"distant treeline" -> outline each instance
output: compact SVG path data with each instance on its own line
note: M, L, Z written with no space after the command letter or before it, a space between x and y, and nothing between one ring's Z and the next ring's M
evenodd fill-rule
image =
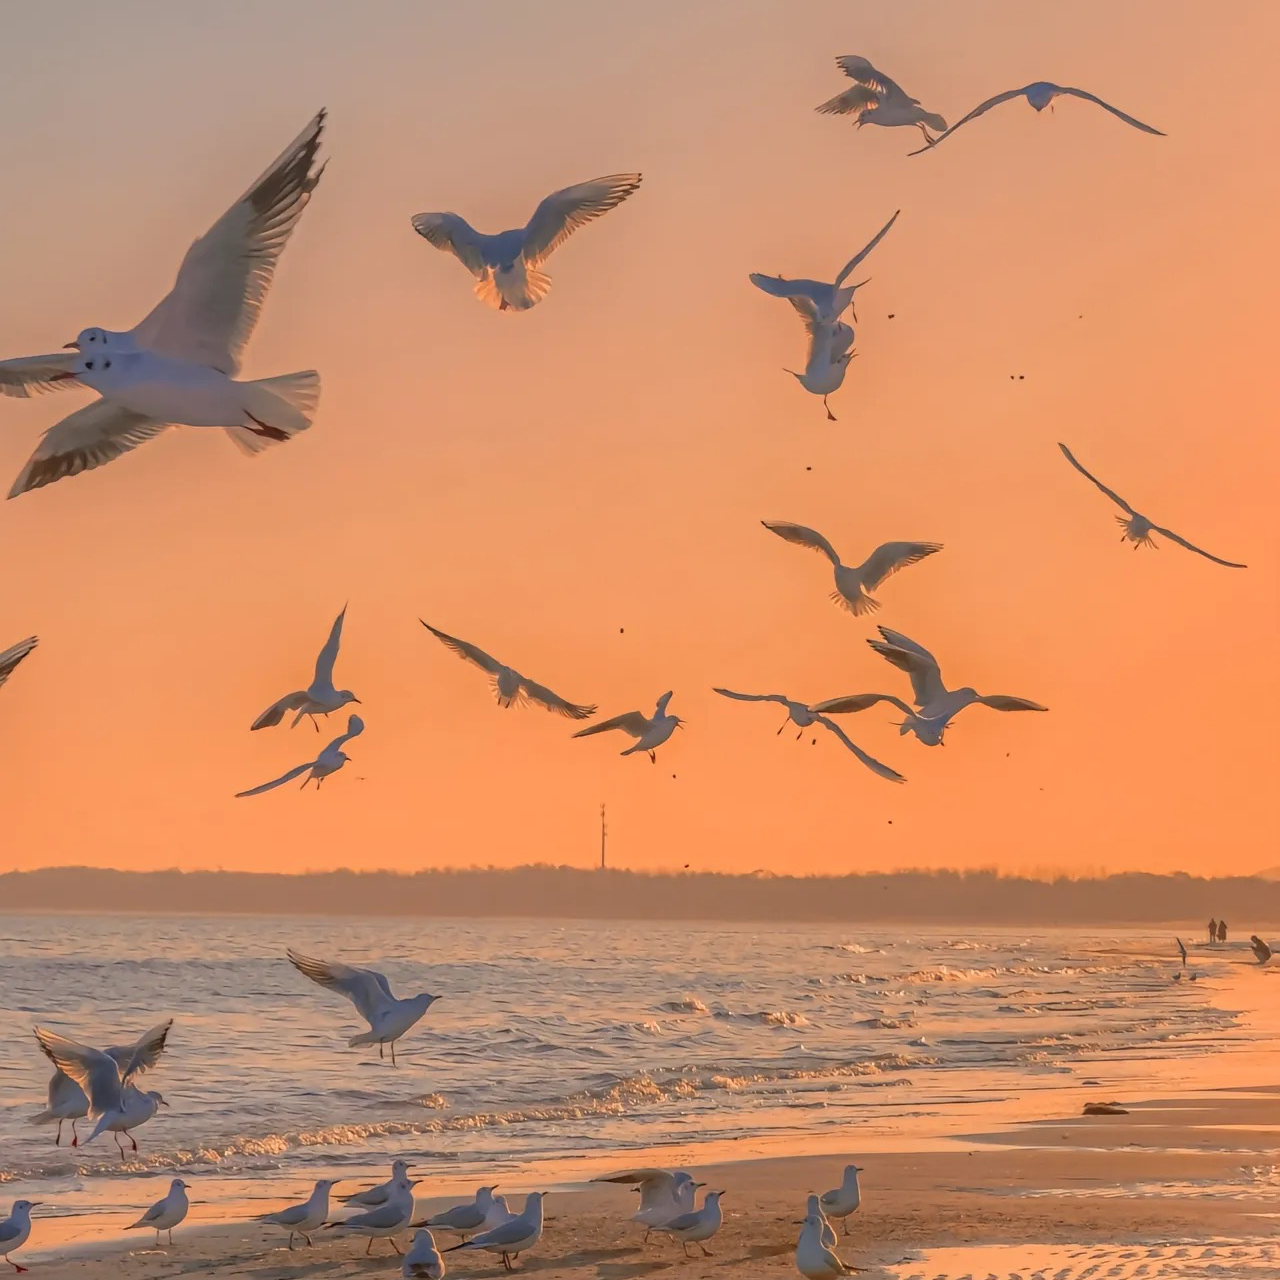
M0 912L41 911L289 915L293 914L602 919L962 923L1022 925L1074 925L1190 921L1192 933L1211 916L1228 920L1234 939L1280 924L1280 881L1259 877L1203 878L1135 873L1089 878L1030 879L984 871L919 871L803 877L766 874L657 873L534 865L511 868L437 869L408 874L344 870L296 875L169 870L146 873L68 866L0 875Z

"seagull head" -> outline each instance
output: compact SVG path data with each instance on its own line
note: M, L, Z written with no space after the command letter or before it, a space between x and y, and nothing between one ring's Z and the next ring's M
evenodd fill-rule
M360 700L351 690L339 690L338 695L340 700L339 705L344 705L347 703L354 703L362 705Z
M19 1200L14 1202L12 1211L15 1215L21 1212L25 1212L29 1213L31 1209L42 1204L43 1202L23 1200Z
M134 362L119 353L98 351L93 353L81 352L74 363L71 376L85 385L101 392L117 385L122 369Z
M162 1106L169 1107L168 1103L158 1091L148 1091L147 1096L151 1098L158 1106Z
M102 352L111 346L111 335L106 330L95 327L83 329L76 339L66 344L64 348L88 352Z

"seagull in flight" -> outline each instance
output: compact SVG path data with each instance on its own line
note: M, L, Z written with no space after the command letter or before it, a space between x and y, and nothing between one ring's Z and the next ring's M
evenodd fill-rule
M837 66L855 82L854 86L820 105L814 110L823 114L855 114L857 127L869 124L888 126L913 126L919 128L927 141L933 142L929 129L940 134L947 130L946 120L941 116L924 110L917 99L909 97L895 82L878 70L865 58L854 54L836 58Z
M817 319L829 323L839 320L845 311L853 307L855 291L868 281L846 286L845 281L893 226L901 210L898 210L865 247L848 261L831 284L814 280L752 273L748 278L756 287L773 296L788 299L803 297L813 304ZM852 317L857 322L856 309Z
M656 763L656 748L666 742L673 732L684 723L679 717L667 713L666 709L673 695L673 691L668 691L659 698L653 716L648 717L638 710L615 716L575 732L572 736L578 738L613 730L619 730L636 739L634 744L620 753L624 756L639 752L647 752L652 763Z
M442 632L421 620L422 625L458 656L480 668L488 674L499 705L504 708L533 702L549 710L574 720L587 719L596 712L596 705L573 704L547 688L528 679L513 668L504 665L475 645Z
M378 1044L380 1057L384 1057L384 1046L389 1045L392 1065L397 1066L394 1044L418 1022L438 997L426 992L404 999L395 998L384 974L377 971L309 957L290 949L286 957L302 974L318 984L336 991L351 1001L360 1015L369 1025L369 1030L348 1039L348 1047Z
M645 1167L595 1178L591 1181L630 1185L640 1196L639 1209L631 1218L646 1228L643 1242L647 1242L653 1228L694 1209L696 1189L706 1184L695 1181L687 1171Z
M166 405L175 399L174 380L224 383L238 375L242 355L256 325L280 256L324 170L315 164L326 113L322 109L268 169L187 252L171 292L134 328L124 332L88 327L60 353L0 362L0 393L23 397L104 377L114 386L122 369L105 365L120 356L143 357L142 368L166 373L157 380ZM176 424L169 416L157 418L105 396L56 423L45 434L10 491L9 498L110 462ZM251 412L213 425L225 427L232 441L245 453L254 453L308 425L318 397L318 376L310 372L237 385ZM279 424L253 418L254 405L267 405ZM123 378L136 394L143 379Z
M1059 443L1059 448L1070 464L1089 480L1127 514L1115 517L1123 530L1121 541L1130 540L1135 551L1144 545L1157 550L1157 545L1151 537L1152 532L1158 533L1181 546L1225 567L1248 568L1245 564L1228 561L1212 554L1192 544L1170 530L1159 526L1138 512L1116 493L1101 482L1081 465L1065 444Z
M266 709L250 726L252 731L279 724L287 711L296 712L290 726L295 728L304 716L310 716L316 732L320 730L317 717L321 715L327 716L349 703L361 701L349 690L337 690L333 683L333 671L339 651L346 610L346 605L332 625L329 636L316 661L313 679L309 687L286 695Z
M58 1069L80 1086L88 1098L90 1114L97 1120L86 1144L105 1131L112 1131L122 1160L125 1152L119 1134L127 1135L136 1153L138 1146L130 1131L152 1118L159 1107L168 1105L160 1093L155 1091L142 1092L133 1083L134 1079L154 1065L163 1051L173 1021L169 1019L149 1030L132 1046L127 1057L119 1050L104 1052L40 1027L33 1030L41 1049Z
M38 645L38 637L31 636L0 652L0 687L4 684L15 669Z
M539 269L575 230L616 207L640 186L642 174L626 173L601 177L562 189L544 198L525 227L488 235L477 231L460 215L450 212L421 213L411 218L414 229L436 248L453 254L475 278L474 294L498 310L525 311L537 304L550 289L550 277Z
M802 737L806 728L816 723L834 734L864 765L883 778L900 783L905 781L902 775L867 754L849 739L842 729L815 708L795 701L779 694L758 695L741 693L718 687L713 692L732 699L746 701L766 701L779 703L788 709L788 718L776 733L780 734L791 722L801 727L796 741Z
M236 794L236 798L252 796L274 789L301 775L306 774L301 785L304 789L308 782L314 780L318 791L325 778L341 769L350 758L341 748L348 741L364 731L364 722L359 716L353 714L349 718L346 732L338 736L325 746L316 759L297 766L275 780Z
M828 421L838 421L828 405L828 397L842 386L851 360L855 354L852 349L855 338L854 330L842 321L828 322L819 318L818 309L808 297L795 296L788 299L804 324L809 339L804 370L800 372L784 367L784 371L794 376L806 391L822 397Z
M984 102L936 137L930 139L926 133L927 145L908 154L917 155L930 150L965 124L1001 104L1019 97L1024 97L1038 113L1051 106L1055 99L1063 95L1076 97L1096 104L1133 127L1156 136L1166 136L1163 132L1121 111L1093 94L1077 88L1057 85L1050 82L1036 82L1024 87L998 94Z
M835 589L829 598L855 616L876 611L881 605L871 595L886 579L901 569L913 564L943 549L942 544L921 542L893 542L880 545L861 565L851 567L843 564L833 546L820 534L811 528L783 521L762 521L763 526L790 543L820 552L833 565Z

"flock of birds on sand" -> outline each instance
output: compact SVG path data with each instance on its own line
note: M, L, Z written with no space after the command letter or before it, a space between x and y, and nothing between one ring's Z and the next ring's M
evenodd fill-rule
M325 170L316 160L326 116L322 110L269 168L188 251L171 292L131 330L86 328L60 352L0 362L0 393L21 397L78 385L100 396L48 429L10 490L10 498L110 463L175 425L221 429L248 456L290 440L312 425L321 389L313 369L251 381L237 376L279 260ZM520 1214L485 1186L472 1201L416 1222L408 1164L397 1160L389 1182L346 1199L353 1216L330 1222L331 1179L318 1182L309 1198L261 1220L309 1244L320 1229L390 1241L410 1227L419 1230L403 1260L403 1276L439 1280L446 1267L431 1232L444 1230L463 1237L455 1249L498 1253L507 1268L542 1236L543 1193L530 1193ZM546 261L576 230L627 200L641 185L641 174L628 172L579 183L545 197L525 227L486 235L452 212L418 214L411 224L431 245L456 257L474 278L476 296L501 311L525 312L547 296ZM861 693L809 703L781 694L715 689L729 700L779 704L799 732L821 725L880 777L900 783L903 776L859 749L832 718L887 703L902 713L901 732L940 746L950 721L972 704L1003 711L1045 711L1036 701L945 685L938 660L922 644L882 626L871 648L909 678L911 694ZM37 1027L38 1045L57 1067L39 1122L62 1125L92 1118L89 1141L109 1131L123 1155L125 1138L167 1104L159 1092L139 1090L135 1081L158 1061L172 1025L166 1021L127 1046L98 1050ZM861 56L836 59L854 85L816 109L867 125L920 128L927 153L1000 104L1022 96L1039 113L1062 97L1083 98L1149 135L1161 133L1084 90L1041 81L991 97L950 127ZM895 224L897 212L831 282L753 274L749 280L765 293L788 300L805 324L808 346L803 372L789 371L824 403L842 384L853 354L856 290L851 274ZM788 543L820 553L832 566L835 603L857 617L879 609L874 593L895 573L942 550L937 542L896 541L877 546L859 565L846 564L826 536L801 524L769 520L764 527ZM719 1190L695 1204L696 1183L688 1172L644 1168L602 1180L633 1184L641 1196L636 1222L704 1252L723 1222ZM349 998L370 1027L349 1044L391 1047L422 1017L436 996L397 999L382 973L289 953L289 959L305 976ZM859 1206L858 1166L849 1165L839 1188L810 1198L796 1250L796 1268L810 1280L828 1280L851 1271L835 1254L833 1219L845 1219ZM486 674L501 707L530 703L578 722L594 716L595 705L571 702L477 646L422 622L443 646ZM252 730L325 717L360 699L333 682L346 610L334 622L307 687L282 696L252 722ZM650 715L635 710L584 726L575 737L617 731L635 740L621 754L654 753L683 722L668 709L674 693L666 692ZM1085 469L1063 444L1065 459L1116 504L1124 541L1152 547L1154 532L1227 567L1245 567L1206 553L1139 512ZM239 795L254 796L297 778L320 785L348 761L344 746L365 729L355 713L315 758ZM132 1226L171 1234L189 1212L188 1185L176 1178L169 1191ZM19 1199L0 1227L0 1251L6 1259L29 1240L33 1202ZM33 636L0 653L0 685L38 644Z

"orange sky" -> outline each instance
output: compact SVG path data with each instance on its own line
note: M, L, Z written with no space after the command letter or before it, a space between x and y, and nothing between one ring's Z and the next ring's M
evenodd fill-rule
M120 1L9 14L8 39L27 53L0 81L8 182L0 244L0 356L51 350L91 323L128 328L166 291L183 250L323 104L331 165L283 260L245 376L317 366L325 387L315 430L251 462L211 432L174 432L109 467L0 505L0 647L36 631L42 646L0 693L2 863L270 869L591 860L604 799L618 865L826 871L916 865L1244 870L1278 861L1274 807L1279 451L1273 353L1279 183L1269 131L1280 6L1111 1L852 4L847 0L550 0L546 3L229 3L208 7ZM965 712L938 750L899 737L883 707L844 721L850 736L910 779L896 788L866 772L833 741L775 737L781 711L724 702L711 685L810 698L907 687L863 642L873 626L830 605L827 566L761 529L762 517L812 524L855 558L887 539L942 540L947 550L885 584L878 619L935 649L951 682L1043 700L1049 716ZM464 269L412 233L410 214L454 208L488 231L520 224L551 188L634 168L642 190L556 254L551 295L529 315L497 314L475 301ZM856 51L953 121L990 94L1044 77L1090 89L1170 135L1155 140L1076 100L1040 117L1016 102L967 127L936 154L907 160L915 132L853 127L811 109L846 85L832 58ZM751 288L748 271L829 277L899 207L903 216L869 261L854 364L831 422L782 369L802 361L804 334L787 306ZM359 693L369 728L323 792L231 797L305 759L332 735L247 728L268 702L304 683L336 610L351 600L337 682ZM499 712L482 681L418 626L419 615L602 712L645 709L668 687L688 725L651 765L614 736L571 742L569 723L537 711ZM1249 571L1227 571L1173 547L1138 554L1121 547L1109 504L1058 455L1057 440L1141 509ZM42 430L85 395L0 402L0 475L7 490Z

